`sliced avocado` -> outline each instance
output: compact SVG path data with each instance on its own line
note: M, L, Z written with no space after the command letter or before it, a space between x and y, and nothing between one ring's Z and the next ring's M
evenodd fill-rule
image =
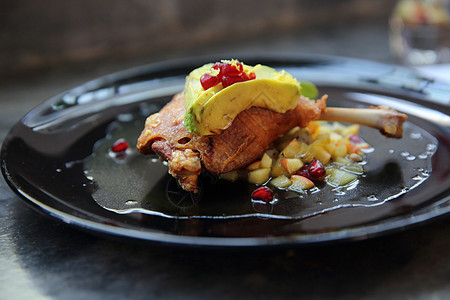
M253 67L244 65L244 71L255 73L257 79L235 83L225 88L220 83L206 90L201 86L200 77L211 69L212 64L207 64L193 71L187 76L184 94L186 111L185 120L185 127L191 132L201 135L206 135L218 133L228 127L239 113L253 106L265 108L282 113L292 109L297 105L300 94L301 87L299 82L288 73L284 71L277 72L275 69L261 65L257 65Z
M316 99L318 95L318 90L316 86L312 83L307 81L302 81L300 82L301 90L301 94L306 97L312 99Z

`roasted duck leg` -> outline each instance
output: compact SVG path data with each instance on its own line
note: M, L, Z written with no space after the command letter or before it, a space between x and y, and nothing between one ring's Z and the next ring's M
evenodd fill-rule
M402 137L402 124L406 120L406 116L387 109L360 109L326 108L326 96L314 101L304 97L300 97L297 107L285 113L277 113L263 108L253 107L242 112L235 119L230 127L218 134L198 136L191 133L186 130L183 123L185 113L183 93L179 93L159 112L152 115L147 118L144 129L139 137L137 147L140 152L144 154L156 153L162 158L168 161L169 173L176 178L185 190L195 192L197 188L197 180L203 166L208 171L215 174L220 174L244 167L261 157L269 144L295 126L306 127L311 120L332 120L344 122L358 123L377 128L389 136Z

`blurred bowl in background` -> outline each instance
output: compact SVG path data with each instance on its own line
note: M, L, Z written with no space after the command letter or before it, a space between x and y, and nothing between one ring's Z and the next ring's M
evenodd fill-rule
M397 3L390 19L390 46L393 55L403 63L410 65L423 65L450 62L450 0L402 0Z

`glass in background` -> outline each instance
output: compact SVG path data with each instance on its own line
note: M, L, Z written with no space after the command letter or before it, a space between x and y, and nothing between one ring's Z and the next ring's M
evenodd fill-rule
M403 63L409 65L423 65L450 62L450 0L399 0L395 8L390 19L390 45L393 55Z

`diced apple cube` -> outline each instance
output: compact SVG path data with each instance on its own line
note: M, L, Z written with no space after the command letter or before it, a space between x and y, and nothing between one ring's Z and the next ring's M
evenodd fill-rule
M278 188L285 188L291 185L292 183L292 182L289 178L284 175L283 175L276 177L271 180L270 183L274 186Z
M302 142L301 142L296 139L294 139L289 142L289 144L283 149L282 154L283 156L287 158L295 158L300 156L302 148Z
M359 148L357 148L354 144L347 142L346 145L347 149L347 153L351 154L352 153L357 153L355 154L359 153Z
M363 142L361 143L356 144L356 148L357 147L360 149L367 149L372 147L368 144L369 143Z
M296 191L300 191L309 189L315 186L313 182L309 179L305 177L298 175L292 175L291 178L292 183L289 187L289 189Z
M310 151L309 151L303 156L302 157L302 162L311 162L314 158L314 152Z
M306 143L301 143L301 149L299 153L299 155L297 155L297 158L299 158L303 161L301 162L309 162L314 159L314 152L309 145L305 144Z
M362 159L361 155L355 153L351 153L349 156L349 159L355 162L361 162L362 160Z
M333 157L336 149L336 145L332 143L330 143L324 146L324 147Z
M342 186L347 184L357 179L357 175L338 169L332 169L330 173L330 176L327 177L327 181L330 185L337 186Z
M340 144L336 145L336 148L334 152L333 159L334 160L336 161L338 157L345 157L347 153L347 148L345 143L338 143Z
M264 153L263 158L262 156L260 167L263 168L271 168L272 164L272 158L266 153Z
M356 163L352 162L354 163L350 163L342 167L343 170L356 174L360 175L363 174L363 168L360 164Z
M314 158L314 152L311 150L310 150L304 154L301 158L302 162L311 162Z
M281 162L282 167L286 170L288 174L292 174L298 170L303 166L303 164L301 160L297 158L282 158L280 162Z
M255 170L249 172L248 175L248 181L251 183L258 184L262 184L268 181L270 177L270 169L268 168L263 168Z
M317 134L315 138L315 142L313 143L320 142L324 142L322 141L329 142L330 140L330 133L328 132L321 132Z
M337 158L336 156L335 162L342 164L348 164L352 162L348 159L347 158L338 156Z
M314 158L319 160L323 165L327 164L331 158L331 154L327 151L326 151L324 147L312 147L312 149L314 153Z
M323 147L331 142L328 140L324 140L324 139L322 140L317 140L312 143L309 145L311 149L312 148Z
M287 176L289 175L286 171L281 164L281 160L283 159L283 156L280 155L277 160L275 160L272 166L271 172L271 176L273 177L277 177L281 175L285 175Z
M250 171L260 169L261 167L261 161L257 160L259 161L256 161L252 163L246 167L246 170Z

